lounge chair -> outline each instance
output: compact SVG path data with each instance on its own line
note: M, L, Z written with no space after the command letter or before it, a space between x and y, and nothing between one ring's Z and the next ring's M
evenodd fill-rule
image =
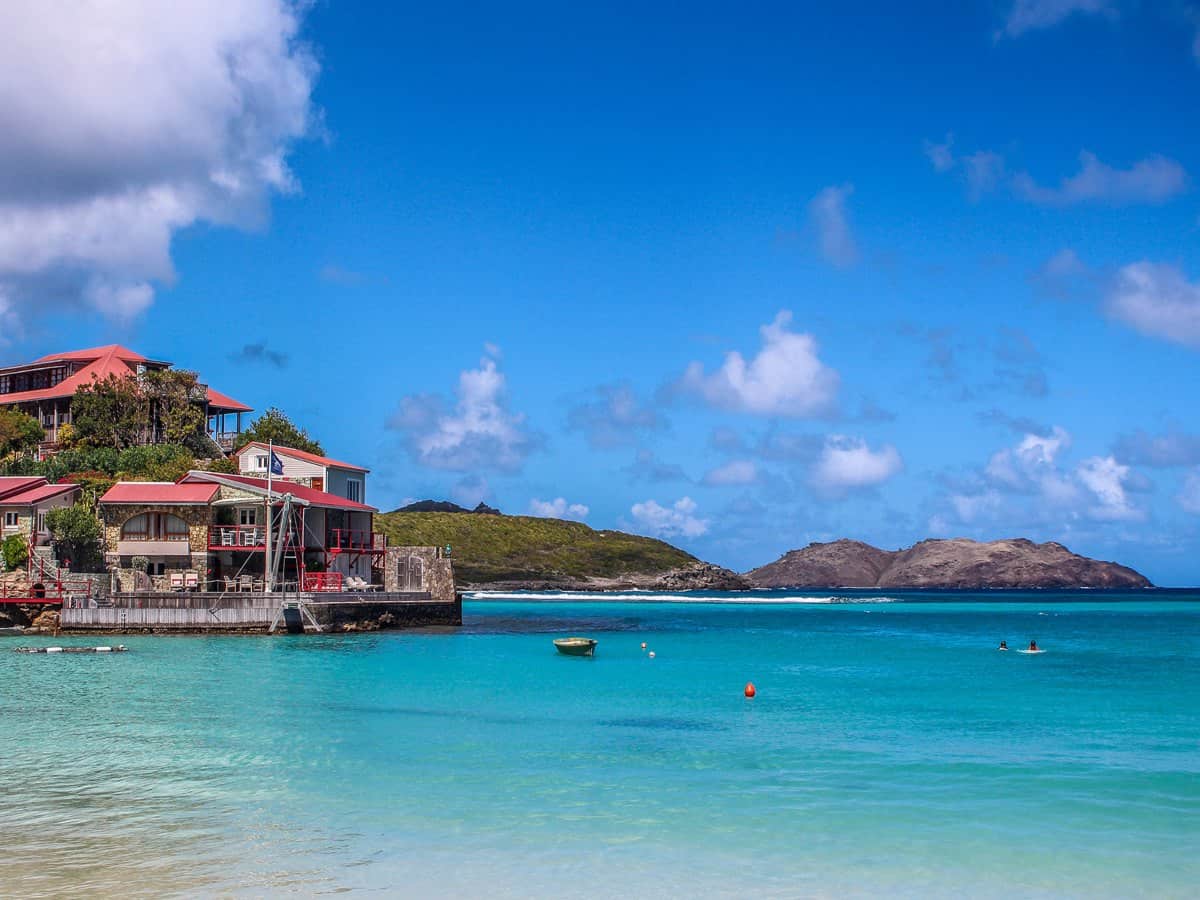
M169 577L169 583L171 591L180 591L184 589L184 577L183 573L172 573Z
M192 571L184 573L184 587L188 590L198 590L199 586L199 576L197 572Z

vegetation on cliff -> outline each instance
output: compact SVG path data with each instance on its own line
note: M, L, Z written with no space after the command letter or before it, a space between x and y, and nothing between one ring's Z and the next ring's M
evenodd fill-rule
M613 531L597 531L579 522L523 516L471 515L448 512L395 512L377 515L376 529L386 534L391 545L451 546L456 578L461 583L531 582L553 584L581 582L596 578L615 579L632 576L660 576L679 568L699 565L697 558L660 540Z

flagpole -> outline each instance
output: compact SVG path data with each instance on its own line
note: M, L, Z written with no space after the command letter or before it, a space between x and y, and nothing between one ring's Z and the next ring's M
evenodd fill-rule
M270 593L272 589L272 567L271 563L272 537L272 480L274 462L273 445L273 440L269 440L268 465L268 478L266 508L266 532L264 566L264 583L266 592Z

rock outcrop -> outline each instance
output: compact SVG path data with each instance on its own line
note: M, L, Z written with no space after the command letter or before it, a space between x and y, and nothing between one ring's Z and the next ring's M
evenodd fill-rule
M1023 538L983 542L964 539L924 540L905 550L886 551L858 541L845 540L814 544L786 553L779 560L745 573L756 588L800 587L921 588L963 589L988 588L1034 589L1041 588L1105 588L1120 589L1151 587L1150 581L1136 571L1113 562L1098 561L1073 553L1056 541L1038 544Z

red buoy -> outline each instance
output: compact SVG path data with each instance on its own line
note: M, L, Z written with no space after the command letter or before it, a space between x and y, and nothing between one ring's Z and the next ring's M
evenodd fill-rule
M756 688L752 682L748 682L745 687L744 694L746 698L751 698L755 697L756 693Z

